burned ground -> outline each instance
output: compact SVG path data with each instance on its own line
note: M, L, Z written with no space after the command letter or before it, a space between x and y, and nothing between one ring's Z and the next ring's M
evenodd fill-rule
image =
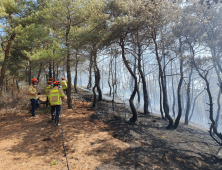
M134 124L130 124L126 121L131 115L129 108L123 104L115 103L115 110L113 112L112 103L104 100L97 103L95 108L91 108L93 96L89 93L79 89L79 93L73 95L73 109L67 109L66 103L63 106L61 116L65 143L70 169L124 169L176 170L192 170L190 169L213 170L222 169L222 160L216 156L219 147L210 137L207 131L191 126L180 125L177 130L165 130L167 122L155 115L145 115L142 113L138 113L138 121ZM64 153L61 126L55 127L49 122L50 116L50 108L46 108L43 104L37 111L38 117L34 118L27 113L30 106L28 104L21 106L22 109L13 109L9 107L0 111L0 169L6 170L11 169L36 169L34 170L43 169L67 169L66 159ZM44 95L41 100L44 101Z

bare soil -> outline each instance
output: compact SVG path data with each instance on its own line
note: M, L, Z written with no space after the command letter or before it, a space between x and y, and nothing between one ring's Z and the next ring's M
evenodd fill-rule
M0 103L0 170L50 170L64 170L68 169L63 145L62 128L63 130L66 151L70 170L83 170L87 169L96 170L112 169L121 170L139 169L146 170L222 170L222 159L216 156L219 146L212 140L207 131L202 130L192 126L188 126L180 125L177 130L167 130L164 128L168 123L156 115L147 116L138 112L138 121L134 124L130 124L126 121L131 115L130 111L124 104L115 103L115 111L112 111L112 103L108 101L102 101L98 102L95 108L91 108L93 95L79 89L79 93L73 95L73 109L68 109L64 101L60 118L62 125L55 127L53 123L49 122L50 118L50 107L46 108L43 103L36 112L38 117L32 117L28 111L30 108L30 103L28 99L17 99L17 104L21 101L20 107L15 107L15 101L10 101L7 103ZM43 94L40 99L44 102L45 98Z

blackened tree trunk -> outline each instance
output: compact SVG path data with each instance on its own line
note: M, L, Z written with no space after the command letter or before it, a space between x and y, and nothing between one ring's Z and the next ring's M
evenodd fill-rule
M96 105L96 101L97 101L96 97L96 93L95 89L97 85L96 84L96 80L95 83L92 89L93 93L93 105L91 106L95 107ZM94 74L96 74L96 70L95 63L93 63Z
M112 60L111 58L109 66L109 70L108 83L110 89L109 96L111 96L112 92L112 87L111 86L110 79L112 72Z
M141 54L142 56L141 51L141 46L139 43L138 48L138 68L142 81L143 86L143 90L144 106L144 114L150 114L148 108L148 102L149 104L148 98L148 94L147 90L145 77L141 67L142 67L141 62Z
M140 104L140 92L139 92L139 87L138 87L139 86L139 81L137 86L138 88L137 88L137 100L138 100L138 104ZM134 63L133 73L134 73L134 75L136 75L136 66L137 66L137 59L136 58L134 58L135 60L134 61L136 62ZM135 81L134 78L132 77L132 82ZM133 83L132 84L133 84ZM135 86L134 87L135 87Z
M137 85L137 78L135 74L133 72L128 63L129 63L126 58L125 55L125 49L124 38L121 37L120 40L120 44L122 51L122 58L125 65L128 70L133 78L134 78L134 89L130 97L129 102L130 107L132 111L133 116L132 117L130 120L130 122L135 122L137 119L137 112L133 103L134 98L136 94L138 88Z
M90 60L89 69L89 81L87 87L87 89L90 89L92 86L92 70L93 62L93 58L94 57L90 56Z
M173 127L175 130L178 127L182 113L181 98L181 89L183 81L183 60L181 52L182 52L182 45L181 38L179 38L179 42L180 46L179 49L180 69L180 80L178 86L177 92L178 100L178 114L174 124Z
M186 107L185 120L185 125L188 125L189 121L189 115L191 106L190 105L190 100L191 102L190 97L190 91L191 79L193 71L193 67L191 65L191 72L190 72L187 86L187 103Z
M159 69L159 73L161 81L163 96L163 107L165 114L166 117L169 121L169 125L165 128L170 129L171 129L173 125L173 120L170 115L169 112L169 108L167 100L167 90L164 84L163 71L162 72L161 60L158 53L158 46L156 40L157 36L156 38L156 31L154 28L154 31L152 33L152 38L154 42L155 46L155 50L157 62L158 62Z
M70 62L71 59L70 55L70 51L69 36L70 29L71 23L71 19L69 14L67 17L66 32L66 40L67 56L67 75L68 81L67 96L68 109L71 109L72 107L71 91L71 77Z
M115 91L114 89L115 95L117 95L117 63L116 62L117 54L115 52Z
M20 92L20 89L19 84L17 78L16 80L16 84L18 92Z
M100 75L100 71L97 64L97 49L98 48L94 47L93 52L94 59L95 73L95 83L97 90L99 94L99 96L98 101L102 101L102 92L100 86L100 78L101 80Z
M198 73L201 78L205 81L207 94L208 94L209 101L208 106L209 104L209 118L211 122L209 133L213 140L215 140L218 144L222 146L222 142L221 144L222 138L222 134L217 131L216 122L214 121L213 114L213 102L212 95L210 89L209 81L207 79L207 75L208 77L209 70L204 70L204 71L202 74L196 64L194 58L194 54L193 56L193 62L194 66ZM192 46L190 45L192 44L189 44L192 50L193 51L194 51ZM218 139L212 134L214 134L220 139Z
M173 116L175 119L175 98L174 85L174 81L172 67L172 63L174 62L171 62L171 69L172 83L172 87L173 97L173 101L172 108Z
M222 88L220 88L218 93L217 102L217 107L218 105L216 119L215 120L216 124L216 128L218 128L218 124L220 113L221 108L220 103L221 91L222 93L221 89ZM222 83L219 71L217 68L216 64L213 60L214 64L214 66L218 79L218 85L221 86Z
M177 92L178 100L178 114L173 127L175 129L178 127L179 123L182 113L181 98L181 88L183 81L183 60L184 59L180 58L180 75L181 73L180 80L178 86Z
M160 110L163 121L165 118L165 117L163 113L162 104L162 90L161 86L160 73L159 74L159 78L158 78L160 93L159 91L160 100L159 101L160 105L158 106L160 106Z

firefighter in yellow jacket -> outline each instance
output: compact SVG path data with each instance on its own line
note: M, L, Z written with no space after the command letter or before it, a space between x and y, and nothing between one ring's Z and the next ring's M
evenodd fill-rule
M29 96L29 98L31 102L32 107L30 111L32 114L32 116L36 116L35 111L39 106L40 108L40 104L38 98L37 100L37 95L41 93L38 93L36 89L37 82L38 82L36 78L33 78L32 81L32 85L29 86L29 92L28 90Z
M63 91L66 96L67 93L67 84L64 77L62 77L62 79L61 83Z
M55 126L58 126L60 112L61 112L62 99L64 98L65 94L64 94L62 89L59 88L60 82L58 81L54 81L54 88L50 90L49 95L51 108L51 112L52 120L55 120ZM56 114L55 116L55 112L56 110Z
M52 85L52 81L48 81L48 85L45 90L46 98L47 96L46 103L46 108L49 104L50 106L49 99L49 93L52 88L51 83Z

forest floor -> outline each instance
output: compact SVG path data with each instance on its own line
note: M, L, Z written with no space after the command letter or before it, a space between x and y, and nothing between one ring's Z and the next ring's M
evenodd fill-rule
M93 97L91 93L79 89L79 93L73 95L73 109L67 109L67 105L63 104L61 115L63 131L67 156L70 170L102 170L106 169L115 170L132 170L136 169L140 170L222 170L222 159L216 156L219 147L211 138L208 132L192 126L179 125L178 129L174 130L165 130L167 122L155 115L147 116L138 112L138 120L133 126L125 121L131 116L130 111L125 105L118 103L115 104L115 112L112 111L112 103L104 100L98 103L93 110L91 106ZM28 111L30 108L30 103L28 99L24 99L17 97L16 101L10 100L6 103L0 103L0 170L67 170L66 158L64 152L61 126L54 127L50 121L50 108L46 108L43 104L36 112L38 116L33 118ZM46 99L42 95L41 100Z

